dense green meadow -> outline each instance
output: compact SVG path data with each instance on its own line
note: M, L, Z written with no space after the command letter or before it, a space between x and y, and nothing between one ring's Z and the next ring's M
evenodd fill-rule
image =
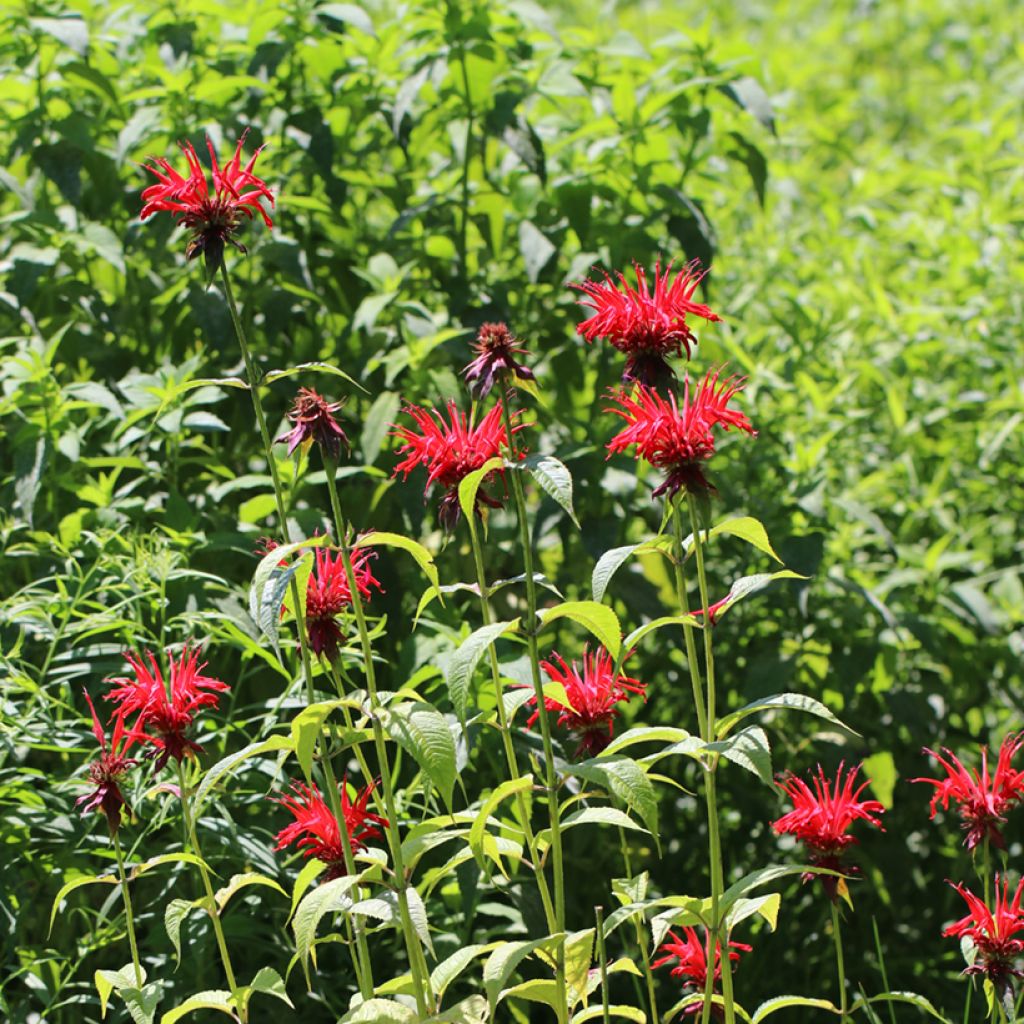
M2 809L0 1015L14 1024L100 1021L95 973L131 965L120 885L67 883L117 870L104 816L75 808L97 750L83 687L107 719L107 678L125 675L123 653L203 644L208 673L232 688L195 725L204 752L187 765L207 774L198 831L217 886L250 872L223 912L223 932L241 978L271 967L279 978L253 997L251 1021L427 1020L412 1000L397 891L412 894L427 971L474 943L431 1020L601 1020L603 991L632 1020L679 1017L680 982L665 969L642 970L656 908L637 909L596 948L594 910L647 899L710 894L702 757L715 759L726 886L766 865L806 862L769 824L788 809L774 776L862 763L885 830L858 827L842 927L849 1000L901 991L923 997L856 1005L856 1021L989 1020L982 984L965 978L960 942L941 933L965 908L947 879L979 887L955 809L928 819L936 765L922 749L948 747L970 767L1024 723L1024 489L1022 158L1023 23L1011 2L605 4L451 1L443 5L67 2L0 7L0 805ZM481 323L505 320L526 348L537 387L517 390L529 453L556 456L572 478L523 476L541 608L595 601L614 612L614 640L680 610L672 562L656 544L595 579L605 552L673 532L651 494L658 472L604 446L622 422L605 412L622 370L619 352L575 333L587 313L569 284L662 259L711 267L699 294L723 319L697 325L691 375L721 364L749 379L737 399L758 435L723 434L711 468L710 523L743 516L761 522L778 562L754 532L713 535L704 546L712 601L746 575L793 572L749 589L713 626L719 716L779 692L811 696L839 719L769 710L741 752L680 754L679 733L651 734L611 768L597 756L575 772L574 744L553 725L566 818L582 808L609 810L564 830L565 932L580 1000L560 1018L549 996L557 954L530 869L508 852L524 797L487 802L509 780L488 660L512 694L531 685L531 631L493 638L453 690L453 653L483 624L470 531L442 529L422 470L397 478L394 430L405 404L470 407L461 371ZM256 217L225 256L275 438L301 384L344 404L338 495L354 530L400 535L423 547L378 546L366 633L387 709L361 697L310 719L305 709L366 686L364 653L351 616L335 679L321 661L306 679L293 616L277 614L289 582L258 550L261 536L282 538L275 496L221 280L184 256L188 233L164 213L139 221L152 156L183 166L178 139L229 157L242 129L276 200L271 231ZM329 758L361 788L381 771L375 733L383 722L409 890L371 863L363 883L384 899L350 916L341 901L321 907L315 967L297 955L298 851L273 849L289 815L269 799ZM832 918L822 886L791 872L750 893L733 938L753 947L736 966L735 999L748 1013L780 994L838 1001ZM200 991L225 989L211 916L174 902L202 896L196 864L174 855L132 881L136 933L148 982L133 1019L157 1021ZM616 737L644 726L698 732L682 630L678 621L638 638L626 669L647 684L646 698L621 705ZM173 766L133 772L120 841L130 865L186 850ZM484 564L497 621L527 619L523 550L510 481L489 487L505 505L476 526ZM291 539L339 540L320 454L274 447ZM550 844L542 732L518 706L510 734L522 768L539 780L528 815ZM578 605L538 634L541 653L576 658L608 629ZM365 927L381 1009L347 1017L358 984L350 937ZM990 864L1016 885L1024 868L1024 814L1010 812ZM778 1008L777 1021L841 1021L824 1005ZM502 975L487 943L527 943ZM110 995L106 1020L130 1021L125 999ZM456 821L467 826L447 846L428 838ZM225 1019L216 1005L194 1019Z

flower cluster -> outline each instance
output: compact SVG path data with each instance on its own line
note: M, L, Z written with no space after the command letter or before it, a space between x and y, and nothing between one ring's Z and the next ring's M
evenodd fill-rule
M304 443L317 443L324 457L336 461L339 456L342 443L348 448L348 438L333 414L341 408L342 402L330 403L313 389L300 387L292 408L287 416L294 426L276 439L276 443L287 443L289 456Z
M659 951L665 954L651 963L652 969L671 964L671 976L683 980L684 990L691 989L695 992L703 992L707 981L708 965L706 948L707 943L700 938L695 928L686 926L683 930L684 939L674 932L669 932L670 941L664 942ZM729 961L739 961L741 952L751 952L752 946L731 941L727 944ZM713 983L720 981L722 973L722 952L721 941L715 947ZM700 1001L693 1001L683 1010L684 1016L701 1013L702 1007ZM715 1004L712 1011L717 1020L723 1018L722 1006Z
M173 756L178 762L204 749L187 735L199 709L218 707L219 694L229 691L230 687L223 682L202 674L206 662L199 664L200 651L187 646L176 659L169 653L169 678L165 680L155 655L150 652L140 655L128 652L124 656L134 675L111 679L115 687L105 698L117 704L116 716L122 718L137 714L131 733L153 746L157 769L162 768Z
M977 950L977 960L965 969L965 974L984 974L998 985L1006 983L1011 976L1023 977L1022 972L1013 965L1024 950L1024 939L1013 937L1024 930L1024 914L1021 909L1021 900L1024 893L1024 878L1019 882L1013 896L1009 896L1009 884L997 876L995 882L995 909L991 911L984 901L961 884L953 885L967 904L969 914L945 928L943 936L969 937Z
M516 356L527 352L526 348L519 344L506 323L484 323L479 329L474 347L477 356L462 370L463 378L469 386L472 397L481 402L499 381L515 378L521 381L534 381L534 372L517 361Z
M1006 736L1000 746L995 771L990 774L987 747L981 750L981 770L968 770L950 750L943 748L942 754L926 749L946 773L944 779L918 778L911 781L928 783L936 788L930 803L930 816L933 820L941 803L942 810L948 810L951 801L956 804L966 833L965 844L969 851L985 841L1002 850L1006 847L1000 828L1007 812L1024 798L1024 772L1012 768L1012 760L1024 745L1024 734Z
M577 331L589 343L602 336L628 357L623 375L623 382L636 382L649 386L666 385L676 378L665 357L685 354L689 359L695 338L686 317L697 317L711 322L722 319L706 305L693 302L693 295L708 271L699 270L699 261L694 260L679 270L671 281L672 263L663 270L659 261L655 266L653 289L649 286L645 269L635 264L636 287L629 286L623 273L617 273L618 284L605 272L604 282L587 281L573 287L585 294L580 304L593 309L593 315L577 325Z
M595 756L607 747L612 737L619 703L628 702L631 693L646 697L646 685L628 676L614 673L614 660L604 648L592 653L585 648L581 665L574 661L570 666L559 654L552 652L551 659L540 663L550 680L563 686L570 708L553 697L545 697L545 710L559 712L557 724L571 731L579 742L575 756ZM531 727L539 718L541 710L535 710L526 723ZM537 701L534 694L527 703L536 707Z
M128 750L140 737L126 729L124 715L119 713L113 717L114 727L109 745L92 701L87 691L83 691L92 717L92 730L99 744L101 752L100 757L89 765L89 780L96 788L76 799L76 806L84 805L82 814L98 809L105 815L111 833L116 832L121 823L121 811L124 807L130 815L131 810L120 788L120 778L139 762L135 759L127 757Z
M497 402L476 426L471 425L465 414L459 411L453 399L447 402L448 421L436 410L410 405L404 410L413 420L417 429L396 425L394 434L401 442L397 452L405 457L394 468L394 475L401 473L406 477L419 466L426 466L428 473L426 489L437 483L446 491L439 507L439 518L446 529L453 529L460 516L458 492L459 484L468 474L481 468L492 459L501 456L510 442L503 420L504 413L502 402ZM478 512L481 504L494 508L501 508L501 501L486 492L484 487L495 475L504 476L504 469L498 468L487 475L477 493L476 506ZM513 434L523 429L525 425L517 422L517 415L513 413Z
M314 857L327 866L325 881L347 874L344 849L338 822L316 785L308 786L295 780L291 784L292 795L277 798L276 802L290 811L295 820L276 835L276 850L295 844L305 858ZM367 841L382 836L378 826L387 828L388 823L386 819L368 810L368 802L376 784L372 782L358 793L354 802L350 800L344 780L340 787L340 806L352 853L358 852L364 848Z
M847 832L855 821L861 820L882 829L878 815L884 812L883 804L875 800L861 800L860 796L870 782L864 781L857 787L856 782L860 766L851 767L844 779L844 769L841 763L834 779L830 780L819 765L817 775L812 780L813 788L793 774L776 781L777 785L792 801L793 809L771 824L777 835L790 834L805 845L812 865L835 871L842 870L852 873L850 868L842 864L841 858L844 851L858 840ZM838 879L833 875L820 875L823 885L829 897L835 900L839 890ZM810 872L803 880L808 881L816 876Z
M344 635L337 618L352 605L352 596L341 553L334 555L321 547L315 550L315 563L307 584L306 623L309 644L314 653L333 661ZM370 563L375 554L366 548L357 548L350 554L352 571L359 594L365 601L371 597L371 588L382 589L380 583L373 575Z
M186 257L190 260L203 254L210 270L219 269L226 241L245 254L246 248L234 238L244 216L251 220L258 212L269 229L274 224L263 203L274 205L274 198L266 183L254 173L254 166L263 147L259 147L243 167L241 161L242 147L248 130L239 138L233 157L221 168L210 138L206 140L211 161L213 189L211 193L206 173L192 144L188 141L181 144L187 165L187 178L175 170L165 158L157 157L143 166L158 179L158 183L147 187L142 194L143 206L140 216L142 220L159 211L167 211L193 233L186 249Z
M735 428L756 435L748 418L737 410L729 408L730 399L743 387L743 380L736 377L719 380L720 370L707 373L691 398L689 378L685 376L681 401L672 393L666 399L650 388L638 384L633 392L621 391L611 396L616 406L608 410L623 418L627 424L606 446L613 455L635 445L637 457L666 472L666 478L653 493L654 498L666 493L670 498L682 489L696 493L713 489L703 472L703 465L715 452L714 428Z

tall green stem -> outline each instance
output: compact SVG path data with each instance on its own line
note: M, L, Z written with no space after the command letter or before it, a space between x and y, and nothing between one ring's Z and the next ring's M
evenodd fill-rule
M658 1012L646 930L641 922L645 920L640 913L632 917L635 928L637 943L641 953L650 1012L650 1021L655 1024L660 1020ZM628 844L624 830L620 826L618 830L623 861L627 877L632 881L633 876Z
M127 929L137 987L141 989L144 983L138 950L134 922L134 918L128 880L126 875L122 850L116 830L112 830L112 840L117 861L119 879L121 884L126 915Z
M556 929L564 933L566 925L564 867L558 796L558 781L555 766L549 716L546 714L537 637L537 591L524 490L518 469L513 469L510 474L523 554L527 600L527 613L523 626L527 639L533 687L540 720L545 766L545 780L547 791L553 861ZM559 942L556 951L556 978L559 992L558 1019L563 1024L568 1016L564 942ZM501 405L510 456L513 462L519 461L512 420L507 401L502 401Z
M365 676L371 712L371 721L375 747L380 768L387 821L386 833L398 883L397 894L401 924L407 950L418 1012L422 1018L433 1012L434 999L424 956L410 913L407 888L410 880L404 864L390 764L385 737L379 714L381 707L378 698L371 643L357 578L353 569L347 525L342 513L335 480L336 464L331 460L325 459L326 474L343 566L349 588L362 651Z
M558 931L549 889L541 862L524 793L516 793L516 804L532 866L535 874L548 928L553 933ZM520 775L504 703L504 696L497 656L492 645L488 649L489 662L493 686L496 696L499 725L510 779L517 779ZM468 523L480 597L481 615L485 627L493 621L489 589L486 579L481 547L475 522L469 517Z
M831 909L832 929L836 955L841 1019L841 1024L846 1024L848 1017L845 973L840 921L838 906L836 902L832 900Z
M203 859L190 807L190 794L183 761L178 760L178 771L182 813L192 852L196 856L204 890L206 907L212 923L227 981L243 1024L248 1020L247 1007L239 997L238 987L224 936L217 905L208 870Z

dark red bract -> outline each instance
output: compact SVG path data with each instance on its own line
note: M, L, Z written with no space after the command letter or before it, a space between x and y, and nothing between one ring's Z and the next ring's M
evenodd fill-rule
M138 713L132 731L154 747L157 769L162 768L172 756L180 762L186 757L203 751L202 747L188 737L187 733L200 709L218 707L219 693L228 692L230 687L221 681L201 674L206 662L199 664L200 650L186 647L175 661L171 652L167 652L170 667L169 680L170 696L156 657L149 651L140 656L130 652L123 655L134 672L134 677L120 677L109 680L116 686L105 698L118 704L116 715L122 717Z
M1009 896L1008 884L997 875L995 881L995 910L991 910L984 901L961 884L953 885L967 903L969 913L965 917L948 926L943 932L943 936L970 937L977 950L977 958L974 964L966 968L965 974L985 974L998 986L1005 984L1011 976L1024 976L1014 965L1024 950L1024 941L1013 937L1024 930L1024 914L1021 910L1021 900L1024 893L1024 878L1020 881L1012 897Z
M651 964L653 969L672 963L671 976L683 980L684 990L692 988L696 992L704 992L707 976L707 942L700 938L694 927L684 927L682 939L676 932L669 931L670 941L664 942L658 951L665 954ZM738 961L742 952L751 952L752 946L730 941L728 945L730 961ZM721 943L716 944L713 983L720 981L722 972L721 955ZM696 1000L684 1009L684 1016L702 1012L702 1003ZM723 1015L722 1008L715 1003L712 1014L719 1020Z
M665 398L650 388L638 384L632 391L622 390L610 396L617 406L609 409L629 424L606 445L610 453L620 453L632 446L636 446L636 456L667 473L664 482L652 492L654 498L666 493L670 498L679 491L705 492L713 489L704 474L703 465L715 452L714 428L736 428L752 435L757 433L744 413L729 408L730 399L744 386L741 378L730 378L720 381L718 370L707 373L691 398L689 378L685 376L681 401L672 394Z
M324 456L333 460L338 460L342 443L348 448L348 438L333 415L341 408L342 402L330 403L313 389L301 387L287 418L293 423L293 428L275 439L277 443L287 443L289 456L302 444L307 441L318 444Z
M580 303L595 311L590 318L578 324L577 331L589 343L600 337L607 338L613 346L628 356L622 380L626 382L634 381L650 386L671 384L676 377L666 360L667 356L691 355L691 344L696 341L686 317L698 317L712 322L722 319L706 305L693 302L692 297L707 272L699 270L699 261L695 260L680 269L671 281L672 262L662 271L660 261L655 266L653 289L649 286L644 268L634 263L636 287L630 287L622 273L617 273L618 284L605 272L603 282L588 281L571 286L587 295Z
M137 740L137 736L125 728L124 716L120 714L115 715L113 733L108 747L104 731L88 692L83 690L92 718L92 729L101 749L101 757L89 765L89 777L95 788L77 799L76 806L84 805L82 815L98 808L106 817L110 831L115 833L121 824L121 809L126 808L131 815L131 810L120 789L119 778L139 762L126 756L129 749Z
M419 430L397 425L394 434L401 442L397 452L404 457L395 468L394 474L403 473L406 477L421 464L428 469L426 490L436 483L446 490L440 506L439 518L446 529L453 529L460 515L458 486L468 474L480 468L491 459L501 456L509 441L503 421L503 405L498 401L475 427L470 424L465 414L459 411L454 401L447 402L448 421L436 410L407 405L405 411L414 421ZM485 478L477 493L476 509L482 504L492 508L501 508L501 502L485 491L484 486L496 474L503 477L504 469L497 468ZM512 429L515 434L526 425L516 423Z
M277 851L293 844L302 851L304 858L314 857L327 865L324 881L347 875L341 831L338 822L315 784L311 787L294 780L291 784L292 794L276 800L291 812L296 820L277 834ZM382 833L376 826L387 827L387 819L367 810L367 804L375 785L371 783L358 793L354 803L350 801L344 780L340 787L340 803L353 853L363 850L367 840L380 837Z
M841 855L846 848L858 840L847 832L854 822L861 820L882 829L878 815L884 812L883 804L875 800L861 800L860 795L870 782L865 781L855 788L859 765L851 768L845 777L841 763L834 780L828 779L819 764L816 778L812 778L813 788L792 773L775 783L793 801L793 810L771 823L776 834L791 834L807 847L812 864L834 870L848 870L841 865ZM833 875L821 875L822 884L831 898L835 899L839 880ZM808 874L804 880L811 880L816 875Z
M210 138L206 139L211 161L213 190L211 194L205 171L192 144L188 141L180 144L186 159L188 175L184 177L163 157L154 157L144 167L158 179L158 183L148 187L142 192L143 208L139 218L144 220L153 213L165 210L193 233L186 249L186 257L191 260L204 253L209 267L215 271L221 262L225 241L244 253L247 249L234 237L243 216L251 220L257 211L269 229L274 224L263 204L264 200L273 206L274 198L266 183L253 173L254 165L263 147L258 147L243 168L241 161L242 146L247 134L247 129L238 141L235 153L222 168L219 164Z
M928 783L936 788L930 803L930 817L934 819L940 804L943 810L948 810L951 801L956 804L966 834L965 845L970 851L985 839L998 849L1005 849L1005 843L999 826L1005 823L1005 813L1024 798L1024 772L1013 769L1011 762L1024 745L1024 733L1006 736L1001 744L994 773L989 772L987 747L981 750L981 771L967 769L951 751L943 747L942 755L926 748L924 752L931 755L946 772L946 777L941 779L917 778L910 781Z
M496 383L503 379L515 377L521 380L535 380L535 374L516 360L516 355L526 353L525 347L518 345L516 339L505 323L484 323L479 329L474 347L477 355L462 371L464 379L470 386L470 394L479 402L488 395Z
M572 709L567 708L552 697L545 697L545 710L559 712L557 724L572 731L579 742L575 756L594 756L607 747L613 735L615 718L618 713L617 704L628 701L632 692L646 697L646 685L621 673L614 675L614 659L603 647L595 652L584 651L581 670L580 664L574 661L570 666L559 654L553 652L549 661L542 661L541 666L552 681L562 685ZM540 716L539 710L535 710L526 723L531 727ZM527 703L536 707L537 702L534 694Z

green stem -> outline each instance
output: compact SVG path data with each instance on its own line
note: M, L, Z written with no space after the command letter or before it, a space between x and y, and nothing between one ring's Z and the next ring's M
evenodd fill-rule
M134 922L133 910L122 850L116 830L112 830L112 839L117 861L119 878L121 884L126 915L127 929L137 987L141 990L144 984L137 944Z
M558 929L551 898L524 794L520 791L516 796L516 807L524 832L524 836L540 894L548 928L554 934ZM504 703L500 670L495 651L492 644L488 649L490 671L496 696L499 725L510 779L519 778L520 772L512 741L510 728ZM481 547L475 523L471 517L466 520L469 530L480 597L481 615L485 627L493 621L489 589L486 579Z
M848 1019L846 987L843 950L841 938L839 910L837 903L833 900L831 907L832 929L836 955L841 1019L841 1024L845 1024Z
M595 906L595 913L597 954L598 954L601 978L602 998L602 1017L605 1024L610 1024L611 1018L609 1004L608 982L604 930L603 907Z
M363 656L364 669L371 714L371 722L375 747L380 768L387 821L386 833L398 884L397 894L401 924L409 961L418 1012L421 1018L432 1014L434 1000L424 956L410 913L407 889L409 878L404 865L389 757L379 713L381 708L378 698L371 643L357 578L353 569L347 526L341 510L335 477L337 466L331 459L325 459L324 463L343 565L349 589Z
M238 994L238 989L223 931L216 901L209 874L201 853L197 835L189 804L190 795L183 761L178 760L178 771L182 813L192 852L197 857L206 900L206 908L212 922L227 981L243 1024L248 1020L247 1006L243 1006Z
M560 933L566 930L565 902L564 865L558 798L558 782L555 767L550 721L545 709L537 633L537 591L525 497L519 471L516 467L510 473L523 554L527 601L527 613L523 626L527 639L533 687L541 725L553 860L556 930ZM560 1024L566 1022L568 1010L564 939L556 947L556 979L559 996L559 1003L556 1010ZM501 401L501 407L511 461L517 464L518 458L511 414L507 401Z
M469 206L469 180L472 151L472 143L475 115L471 92L464 43L459 43L459 59L463 88L463 94L466 110L466 131L464 145L461 190L461 204L459 232L459 252L460 264L464 274L467 269L468 254L467 249L467 237Z
M983 895L986 906L992 907L992 887L991 856L990 845L987 838L983 840L982 851L982 859L981 876L983 887Z
M656 1024L659 1020L653 975L650 963L650 952L648 946L647 933L643 923L644 919L640 913L632 917L635 928L637 943L641 953L650 1011L650 1020L652 1024ZM625 870L630 882L633 877L629 852L628 841L625 834L625 830L620 827L618 831Z

